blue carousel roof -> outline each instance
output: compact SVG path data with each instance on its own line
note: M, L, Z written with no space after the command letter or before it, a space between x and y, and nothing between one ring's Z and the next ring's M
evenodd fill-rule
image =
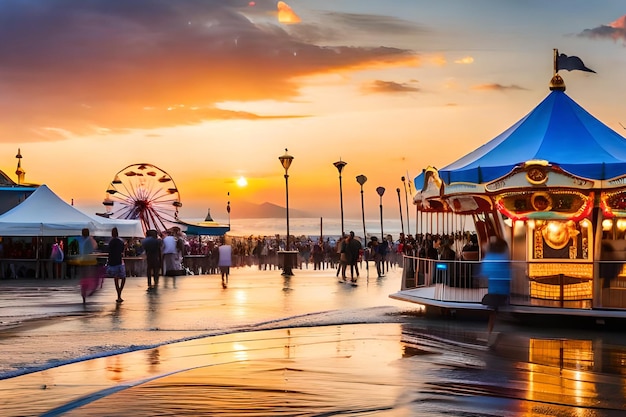
M516 166L530 160L544 160L559 166L570 173L584 178L601 180L614 178L626 174L626 139L591 115L562 91L555 89L540 104L527 115L504 132L479 148L439 170L439 176L447 184L455 182L483 183L492 181L507 174ZM423 188L423 174L415 178L416 190Z

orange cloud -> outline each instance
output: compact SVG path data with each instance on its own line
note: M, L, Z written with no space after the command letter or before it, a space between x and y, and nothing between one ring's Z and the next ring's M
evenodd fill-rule
M478 85L471 87L472 90L483 91L496 91L517 90L527 90L524 88L516 85L512 85L506 86L496 83L487 83L489 84L484 84Z
M300 17L293 11L289 5L282 1L278 1L277 5L278 13L278 22L285 24L291 24L300 23L301 21Z
M390 81L376 80L363 87L364 91L371 93L398 93L415 92L419 91L419 89L406 83L399 83Z
M460 59L453 61L457 64L472 64L474 61L473 57L469 56L467 56Z
M240 118L255 119L260 115L217 109L217 103L267 100L288 101L298 97L301 80L308 76L349 70L410 65L416 62L416 54L409 50L385 47L323 46L298 38L284 30L256 23L230 2L209 2L157 0L133 0L131 7L124 2L78 2L62 3L40 2L36 9L22 2L11 2L3 6L3 17L16 24L0 26L0 38L13 40L0 44L2 92L0 128L4 140L23 142L57 140L68 136L193 124L208 120ZM85 16L89 16L89 26L85 25Z
M625 15L612 22L607 25L601 25L597 27L590 29L586 29L578 35L582 37L597 38L601 39L606 38L612 39L615 41L620 40L626 42L626 15Z

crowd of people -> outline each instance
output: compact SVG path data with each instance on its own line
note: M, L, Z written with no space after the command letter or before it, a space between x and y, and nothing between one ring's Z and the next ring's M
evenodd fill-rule
M397 251L399 241L394 241L391 235L387 236L378 248L372 248L367 244L362 243L360 239L352 232L341 238L313 238L304 236L291 238L287 249L285 239L277 235L272 237L264 236L230 238L233 249L233 265L238 267L245 266L255 266L261 270L276 269L281 268L281 259L278 252L287 250L298 252L297 261L295 267L299 269L328 270L336 270L342 263L342 245L351 240L358 244L358 248L354 243L351 251L352 259L351 264L360 264L365 261L372 260L374 251L380 252L380 263L387 269L401 263L401 253Z
M86 274L86 269L78 270L77 259L85 252L100 253L99 259L107 255L107 269L103 274L116 278L117 301L122 303L122 292L127 274L131 276L146 276L148 292L159 286L159 276L171 276L197 274L221 274L223 287L227 286L230 267L253 267L262 270L280 270L284 260L279 252L288 251L298 253L292 268L299 269L328 270L341 280L356 282L365 267L371 277L370 264L378 277L383 277L387 271L403 264L403 255L440 260L477 259L478 241L475 234L436 235L424 234L414 235L401 233L395 240L390 233L380 238L372 235L366 239L356 236L352 231L338 238L332 237L290 236L289 243L281 235L234 237L188 236L175 226L159 234L156 230L148 230L144 238L121 239L114 230L109 239L95 241L88 232L74 240L55 238L49 245L51 272L42 273L42 278L50 275L54 278L80 276ZM83 296L87 297L96 289L97 283L91 288L84 289ZM90 252L83 248L88 241L93 247Z

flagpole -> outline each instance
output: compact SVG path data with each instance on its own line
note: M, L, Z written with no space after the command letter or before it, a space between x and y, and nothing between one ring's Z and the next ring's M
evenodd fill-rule
M564 81L558 73L558 49L553 47L553 57L554 73L549 86L550 91L554 91L556 90L561 91L565 91L566 87Z

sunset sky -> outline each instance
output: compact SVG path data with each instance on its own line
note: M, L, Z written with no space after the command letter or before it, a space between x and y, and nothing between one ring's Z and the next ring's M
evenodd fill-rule
M339 216L339 180L333 163L340 158L348 163L343 172L343 192L346 217L360 218L360 188L354 177L362 173L368 177L364 190L366 217L378 217L379 198L375 187L385 186L384 205L397 207L396 188L403 187L401 176L412 179L429 165L442 167L493 138L528 113L549 93L548 85L553 73L553 49L580 57L595 73L561 71L569 96L610 127L624 135L626 123L626 6L623 0L528 0L522 1L482 0L403 1L337 0L244 1L232 0L1 0L0 5L0 168L15 180L16 152L20 148L27 182L46 184L65 200L88 212L105 211L101 203L114 174L129 164L148 162L173 176L183 201L180 218L202 218L209 207L215 220L227 219L226 202L230 198L234 217L238 202L285 204L285 182L278 158L287 147L294 160L289 172L289 207L305 210L316 216ZM242 176L248 185L236 184Z

